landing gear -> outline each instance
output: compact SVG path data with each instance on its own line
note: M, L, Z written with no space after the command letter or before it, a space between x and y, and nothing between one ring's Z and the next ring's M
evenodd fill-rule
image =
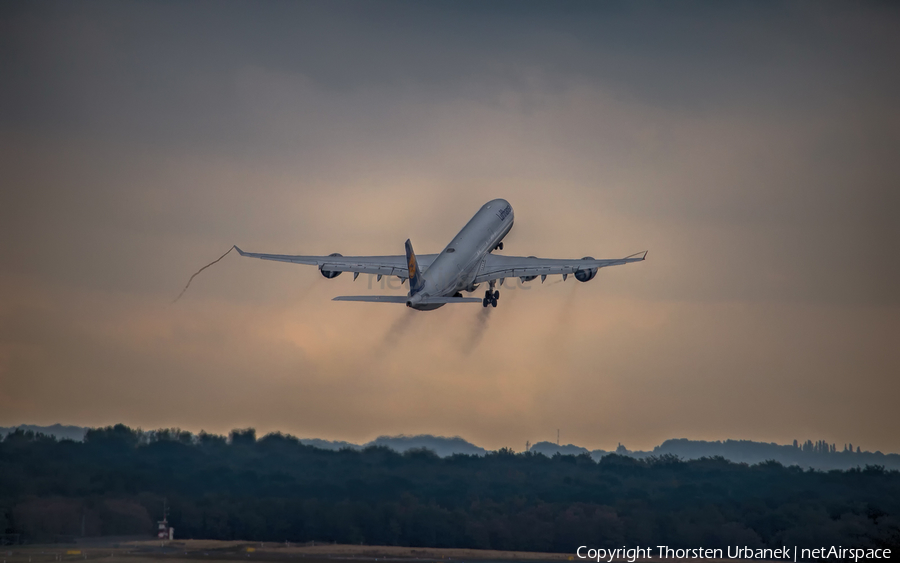
M504 246L502 241L495 246L493 250L503 250Z
M484 308L488 307L489 305L493 307L497 307L499 296L500 298L500 292L494 290L495 281L491 280L490 282L490 289L485 291L485 295L482 301Z

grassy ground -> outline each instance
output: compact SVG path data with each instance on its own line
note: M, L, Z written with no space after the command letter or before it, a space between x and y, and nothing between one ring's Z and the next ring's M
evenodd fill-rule
M301 544L203 540L149 541L110 541L93 542L87 545L71 544L16 546L0 547L0 563L81 563L89 560L95 563L195 563L201 561L212 563L334 563L338 560L345 562L399 561L436 563L495 562L509 563L518 562L530 563L572 561L590 563L571 554L518 552L489 550L424 548L327 544Z

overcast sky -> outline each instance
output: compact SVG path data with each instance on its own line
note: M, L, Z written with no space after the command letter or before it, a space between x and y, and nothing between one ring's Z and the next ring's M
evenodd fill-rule
M0 9L0 423L167 426L223 433L238 427L357 442L396 433L458 435L490 449L557 438L591 448L649 448L667 438L848 441L869 450L900 451L900 77L900 7L889 3L631 2L3 2ZM458 306L422 313L386 304L334 303L331 297L371 292L402 293L362 276L325 280L314 268L229 256L197 277L181 301L171 304L193 272L231 247L278 253L402 254L407 236L419 253L438 252L485 201L508 198L517 214L503 254L611 258L649 249L647 262L602 270L593 281L504 286L498 309Z

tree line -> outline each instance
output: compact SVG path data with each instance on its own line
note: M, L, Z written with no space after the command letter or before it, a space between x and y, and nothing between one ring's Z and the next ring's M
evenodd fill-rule
M384 447L331 451L303 445L296 438L276 433L258 439L253 429L232 431L229 437L169 430L146 433L119 425L88 431L83 442L56 439L31 432L15 431L0 442L0 530L32 543L76 536L152 534L167 498L170 524L179 538L298 542L317 541L371 544L571 552L579 546L612 547L624 545L661 545L708 548L843 545L897 548L900 543L900 473L876 465L842 471L804 470L771 462L749 465L713 458L684 461L670 454L642 459L610 454L595 462L588 454L547 456L504 449L481 456L459 454L443 458L423 449L400 454Z

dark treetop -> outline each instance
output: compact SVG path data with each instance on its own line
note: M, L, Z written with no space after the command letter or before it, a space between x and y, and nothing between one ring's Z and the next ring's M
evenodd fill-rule
M348 543L572 552L578 546L664 545L689 547L854 545L859 546L900 546L900 473L873 466L845 471L813 471L769 462L749 466L711 457L687 462L669 455L640 459L612 454L596 462L588 455L550 457L532 453L517 454L506 449L480 456L458 455L441 458L427 450L412 450L403 454L381 447L332 451L301 444L296 438L273 433L257 440L254 430L235 431L228 437L167 430L145 433L121 425L88 431L82 443L17 430L0 442L0 530L33 542L80 535L152 534L166 497L178 537L272 541L333 541Z

